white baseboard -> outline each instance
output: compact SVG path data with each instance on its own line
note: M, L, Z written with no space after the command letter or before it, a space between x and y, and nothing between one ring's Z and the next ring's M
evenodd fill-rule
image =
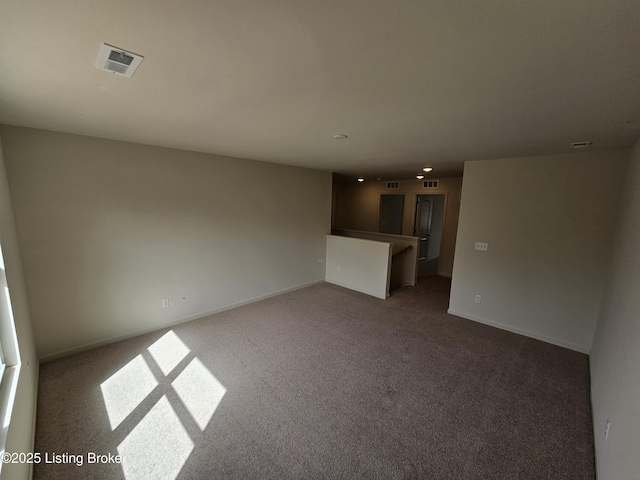
M40 357L38 362L43 363L84 351L103 346L113 343L181 324L214 314L253 303L290 292L325 282L324 279L321 279L263 295L207 311L195 314L160 325L120 335L70 348Z
M589 348L583 347L535 333L524 330L480 317L473 315L456 311L448 308L447 313L463 318L511 332L522 335L555 345L583 353L589 354Z

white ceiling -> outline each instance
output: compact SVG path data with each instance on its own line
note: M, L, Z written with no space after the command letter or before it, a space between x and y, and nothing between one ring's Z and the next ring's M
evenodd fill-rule
M415 175L423 166L432 165L436 176L460 173L465 160L512 157L569 152L571 142L590 140L595 150L630 146L640 137L640 2L636 0L267 0L0 0L0 123L25 126L330 170L341 174L404 178ZM94 65L102 41L146 57L131 79L99 71ZM333 140L332 134L348 134L347 140Z

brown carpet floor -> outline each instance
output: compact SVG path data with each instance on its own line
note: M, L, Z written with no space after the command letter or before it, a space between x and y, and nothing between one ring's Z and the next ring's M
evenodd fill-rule
M236 309L48 363L41 366L35 451L64 463L40 463L34 467L35 479L456 479L595 479L589 388L588 356L446 314L450 284L444 277L422 278L417 286L399 289L386 302L329 284L320 284ZM88 463L90 453L115 455L123 452L123 463Z

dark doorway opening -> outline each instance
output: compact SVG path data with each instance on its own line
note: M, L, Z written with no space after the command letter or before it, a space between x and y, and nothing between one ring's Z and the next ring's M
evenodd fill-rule
M438 274L439 263L444 227L444 218L446 198L444 194L434 194L432 195L417 195L416 211L414 227L414 235L420 238L419 247L418 274L419 278Z
M404 195L398 194L382 194L380 197L379 222L379 232L391 234L402 235L404 204Z

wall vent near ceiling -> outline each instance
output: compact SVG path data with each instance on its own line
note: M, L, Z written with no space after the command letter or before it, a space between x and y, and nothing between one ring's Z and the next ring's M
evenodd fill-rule
M95 64L96 68L126 77L131 77L143 59L143 57L125 50L103 43L100 48L99 54Z
M398 189L399 187L399 182L397 181L388 181L386 184L386 188L389 189Z
M423 182L423 188L438 188L439 184L439 180L427 180Z

